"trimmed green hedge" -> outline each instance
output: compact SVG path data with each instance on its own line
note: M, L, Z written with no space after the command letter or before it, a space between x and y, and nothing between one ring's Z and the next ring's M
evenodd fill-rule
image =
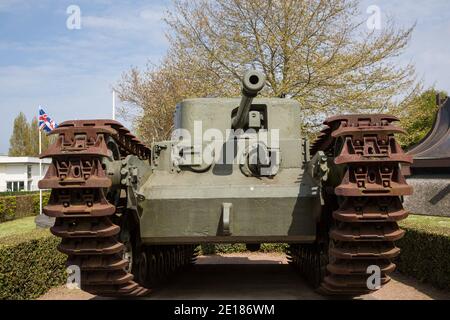
M200 245L200 254L207 255L218 254L241 253L248 252L245 244L209 244L205 245ZM259 252L263 252L266 253L270 252L285 253L289 245L283 243L277 244L266 244L262 243Z
M50 234L48 230L36 230L30 233L0 239L0 300L13 300L34 299L47 292L50 288L64 284L67 278L65 270L65 264L66 256L57 251L57 246L60 240Z
M39 191L18 191L14 192L0 192L0 197L7 196L15 196L26 195L39 194Z
M442 289L450 290L450 218L425 217L413 216L400 224L406 232L405 237L396 244L403 250L396 262L399 271L404 274L411 276L421 281L430 283L436 287Z
M34 193L32 194L21 195L13 196L6 196L0 197L0 223L3 222L39 214L39 193ZM45 206L48 202L50 195L51 194L47 192L43 194L43 205Z
M0 200L0 222L10 221L15 219L17 206L16 197L12 196L7 196L9 197L1 197Z

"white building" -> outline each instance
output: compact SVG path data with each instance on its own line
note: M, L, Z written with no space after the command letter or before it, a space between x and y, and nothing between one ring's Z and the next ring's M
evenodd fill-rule
M18 157L0 156L0 192L32 191L38 191L38 182L41 178L40 175L39 165L40 159L33 157ZM43 177L51 163L51 159L43 159Z

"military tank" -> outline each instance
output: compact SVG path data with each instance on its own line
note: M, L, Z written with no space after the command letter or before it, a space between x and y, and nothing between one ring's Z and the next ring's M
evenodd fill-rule
M401 172L401 164L411 164L411 157L404 154L394 135L403 131L394 125L396 118L388 115L342 115L326 120L324 129L312 146L300 131L301 106L295 100L282 98L256 98L266 83L264 74L249 70L242 79L242 98L206 98L185 100L177 105L175 115L175 129L171 139L146 146L118 122L110 120L80 120L63 122L53 133L58 138L40 157L52 159L52 165L39 185L43 189L51 189L51 197L43 213L56 219L51 232L62 239L59 250L68 256L67 266L79 266L82 290L101 296L137 297L147 295L177 271L194 263L198 244L245 243L250 250L257 250L261 243L288 243L290 262L320 293L334 295L359 295L371 291L367 285L368 267L379 266L381 285L389 281L388 274L396 268L392 261L400 252L394 242L404 235L396 223L408 216L402 205L402 197L412 193Z

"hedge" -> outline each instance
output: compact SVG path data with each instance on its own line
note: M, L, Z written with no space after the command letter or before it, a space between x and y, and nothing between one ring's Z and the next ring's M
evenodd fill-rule
M66 256L57 251L57 246L60 240L50 234L49 230L34 230L34 231L24 235L13 236L0 239L0 300L13 300L34 299L47 292L50 288L64 284L67 278L65 270L65 264Z
M39 194L39 191L16 191L12 192L0 192L0 197L7 196L11 196L28 195Z
M3 222L39 214L40 207L39 204L39 193L34 193L32 194L21 195L13 196L6 196L0 197L0 223ZM47 192L43 194L43 205L46 205L51 194Z
M240 253L248 252L245 244L207 244L200 246L200 254L207 255L219 254ZM286 253L288 245L283 243L275 244L266 244L262 243L259 252L268 253Z
M402 227L406 232L405 237L396 243L402 250L400 255L396 262L399 271L404 274L411 276L422 282L427 282L440 289L450 290L450 218L436 218L426 217L420 218L415 216L402 223ZM430 223L430 221L439 221L436 223Z

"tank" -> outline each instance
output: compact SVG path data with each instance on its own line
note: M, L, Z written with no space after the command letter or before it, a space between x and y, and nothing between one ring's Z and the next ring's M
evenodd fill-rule
M390 280L388 274L396 268L392 261L400 252L394 243L404 235L396 223L408 216L402 205L402 197L413 193L402 174L401 166L410 164L413 160L401 150L394 135L403 132L393 124L398 119L387 115L350 115L336 116L327 120L320 135L312 145L300 132L301 107L296 100L281 98L258 98L258 93L265 87L265 76L257 71L249 71L242 78L242 98L204 98L184 100L177 105L174 118L175 127L171 139L146 146L118 122L110 120L86 120L66 121L51 133L59 137L40 157L52 159L52 166L38 186L52 190L48 205L43 209L46 215L56 218L52 233L62 239L59 250L68 256L67 265L80 269L82 290L102 296L137 297L145 296L179 270L195 263L198 245L224 243L245 243L250 250L257 250L261 243L287 243L290 264L308 280L312 287L327 295L359 295L378 289Z

